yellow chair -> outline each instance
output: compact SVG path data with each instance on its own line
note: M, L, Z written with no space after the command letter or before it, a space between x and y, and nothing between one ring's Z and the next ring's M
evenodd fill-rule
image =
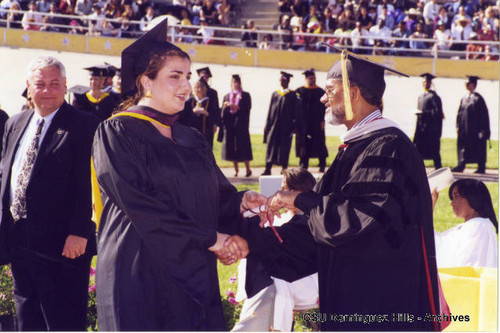
M497 281L498 277L496 268L473 267L459 267L455 268L440 268L439 271L443 292L450 309L451 315L455 316L451 323L445 330L450 332L457 331L497 331L498 324L497 311L498 302L497 295ZM464 320L462 321L457 320L461 314Z

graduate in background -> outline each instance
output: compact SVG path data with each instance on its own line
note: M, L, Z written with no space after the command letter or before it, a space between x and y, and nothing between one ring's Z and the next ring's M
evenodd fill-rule
M293 133L296 129L296 125L299 103L297 94L289 88L290 79L294 75L281 71L280 78L280 82L281 88L272 93L268 114L264 131L264 143L267 143L266 160L266 165L265 170L261 175L271 175L271 170L273 164L282 166L282 171L287 169Z
M283 207L288 209L299 208L308 218L308 224L317 246L320 309L319 314L334 314L321 322L321 331L380 331L439 330L439 323L416 318L440 314L438 280L435 253L431 195L423 161L411 141L394 122L382 117L380 109L385 88L384 69L393 70L343 50L340 61L334 64L327 74L326 94L321 98L326 107L326 122L333 125L344 125L348 128L335 160L313 191L299 193L292 191L278 191L270 201L269 208L271 212ZM382 314L382 316L367 323L366 315ZM289 251L301 251L300 246L289 246ZM409 314L415 317L411 320L396 314Z
M205 138L191 128L177 122L177 113L182 110L191 92L191 62L188 54L166 41L167 24L166 19L122 51L122 91L131 96L123 105L124 109L100 124L94 139L92 153L96 177L101 192L94 192L103 204L98 231L98 252L96 279L99 329L105 331L222 331L226 329L223 316L217 273L216 253L227 265L234 262L246 252L234 248L224 231L230 232L241 218L240 205L250 208L258 207L268 200L254 192L238 193L221 172Z
M183 111L181 113L181 123L197 129L206 139L209 144L210 148L213 148L213 138L217 128L217 123L220 117L218 107L212 103L212 101L208 95L208 85L205 80L200 79L194 84L192 96L187 101Z
M305 75L305 85L296 90L300 100L300 105L298 115L296 141L296 154L300 159L300 167L308 170L309 162L309 158L318 158L319 162L319 172L325 172L326 160L328 153L325 143L325 123L324 119L325 111L325 106L320 100L324 94L324 90L316 85L316 75L312 68L302 73Z
M213 76L208 66L203 68L196 69L196 71L200 79L203 79L207 84L208 89L207 92L207 96L209 97L210 103L214 108L215 112L212 114L215 116L214 120L214 124L217 126L220 126L220 111L218 93L216 90L210 87L210 80ZM216 127L213 129L214 135L216 131ZM213 142L209 144L213 147Z
M238 162L244 162L246 169L245 177L250 177L252 174L249 163L253 158L249 130L250 111L252 106L251 101L251 97L249 93L242 90L241 77L235 73L231 80L231 92L224 96L221 122L222 126L219 132L219 137L222 141L222 148L221 155L222 159L229 161L233 161L235 172L235 177L238 177Z
M93 66L93 67L83 68L89 71L89 80L90 90L82 94L74 93L73 106L77 109L91 113L98 117L102 121L110 117L112 113L116 108L118 103L117 99L108 92L102 92L105 76L105 72L108 70L103 66Z
M425 73L420 76L424 79L422 85L425 92L418 97L418 109L422 112L417 114L417 122L413 141L417 149L420 153L423 159L433 159L435 168L436 170L442 167L440 152L440 140L442 132L442 124L444 116L441 99L432 87L432 80L436 77L429 73Z
M487 141L490 137L490 129L488 109L484 99L480 94L475 91L479 77L475 76L468 76L468 80L465 85L468 93L461 99L458 111L456 124L457 134L457 143L458 165L452 171L462 173L467 163L478 163L478 168L474 173L485 173L487 156Z
M498 223L488 189L483 182L473 179L461 179L456 181L451 185L448 193L455 216L464 219L464 223L459 224L441 233L435 233L437 263L438 267L461 267L465 266L498 268L498 245L497 241ZM433 208L438 199L438 190L432 190Z

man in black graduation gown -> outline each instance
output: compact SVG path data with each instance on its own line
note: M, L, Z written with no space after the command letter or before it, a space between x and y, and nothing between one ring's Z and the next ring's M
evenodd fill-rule
M417 123L413 141L417 149L420 153L423 159L433 159L435 168L437 169L442 168L440 152L440 140L442 132L442 123L444 116L441 99L433 89L432 91L432 80L436 77L429 73L425 73L420 76L424 78L423 85L424 93L418 97L418 110L422 111L417 116Z
M319 160L319 168L320 172L324 172L326 164L326 159L328 152L325 143L325 124L324 120L325 110L325 106L320 100L324 94L324 90L316 85L316 78L314 69L310 69L302 73L305 75L306 84L297 89L300 105L298 115L296 141L296 154L300 159L300 167L307 169L309 164L309 158L317 157Z
M104 82L106 78L106 74L107 70L106 66L92 66L84 69L89 71L89 80L90 90L82 94L74 93L73 106L77 109L91 113L98 117L102 121L110 117L117 106L118 102L117 97L108 92L102 92Z
M456 124L457 134L457 143L458 165L451 171L460 172L464 170L466 163L478 163L478 168L474 173L485 173L487 156L487 141L490 137L490 129L488 109L486 105L485 101L481 95L475 91L479 77L475 76L468 76L468 80L466 83L467 94L461 99L458 111Z
M266 165L265 170L261 175L271 175L271 169L273 164L281 165L283 170L288 167L289 154L291 148L292 136L296 128L297 115L299 103L298 97L296 93L288 88L289 87L290 79L293 75L282 71L280 77L281 88L274 92L272 95L265 127L264 132L264 143L267 143L266 160Z
M348 53L343 53L347 73L343 74L341 60L332 66L327 75L326 94L321 98L326 107L326 121L333 125L347 125L348 131L333 163L313 192L302 193L279 191L271 200L270 206L272 210L280 207L299 208L309 217L309 227L317 245L321 329L327 331L333 330L348 331L430 330L438 327L431 315L439 313L438 281L434 244L431 197L423 161L409 138L391 121L383 118L380 110L382 98L385 88L384 67ZM300 242L290 247L290 251L300 251ZM350 88L346 95L343 89L343 78Z

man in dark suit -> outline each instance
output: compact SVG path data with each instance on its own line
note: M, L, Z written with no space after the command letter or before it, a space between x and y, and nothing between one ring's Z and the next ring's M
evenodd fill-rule
M28 110L11 117L7 122L3 139L3 148L0 169L1 174L0 203L0 264L11 263L14 281L14 292L19 329L31 331L48 330L85 330L86 322L90 260L95 253L95 226L91 221L90 154L93 135L99 120L92 115L76 110L65 102L66 82L64 66L56 59L51 57L41 57L32 61L28 67L29 76L27 82L28 93L34 103L34 110Z

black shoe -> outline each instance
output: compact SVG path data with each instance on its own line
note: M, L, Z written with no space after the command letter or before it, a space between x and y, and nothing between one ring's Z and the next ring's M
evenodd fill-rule
M271 175L271 171L269 170L266 170L261 174L262 176Z
M463 172L464 168L465 167L458 166L453 168L450 170L453 172Z
M475 171L474 170L474 174L485 174L485 169L479 169Z
M248 170L245 177L250 177L252 175L252 171L250 170Z

